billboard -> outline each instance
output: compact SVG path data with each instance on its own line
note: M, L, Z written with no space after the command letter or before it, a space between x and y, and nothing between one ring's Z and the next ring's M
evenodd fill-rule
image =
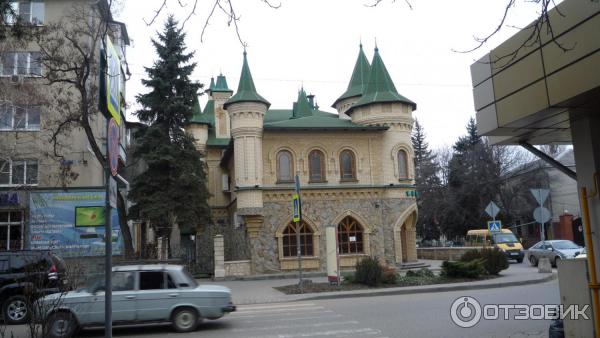
M29 240L28 247L33 250L51 250L64 257L87 256L103 256L105 252L105 240L104 225L107 217L104 212L105 196L105 191L99 191L59 192L30 192ZM111 216L112 231L113 255L121 255L123 242L118 219L118 215L116 209L111 209L110 218Z
M106 50L107 62L106 87L106 99L107 109L109 113L114 119L118 126L121 122L120 107L120 103L121 91L120 87L121 65L118 53L107 35L106 42L107 52Z

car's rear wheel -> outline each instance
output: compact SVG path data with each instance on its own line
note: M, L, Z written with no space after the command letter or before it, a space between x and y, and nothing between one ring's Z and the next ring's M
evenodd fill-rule
M65 312L55 312L48 317L47 324L48 335L45 335L49 338L69 338L74 336L77 330L78 326L77 321L71 313Z
M198 315L195 309L189 308L180 308L175 311L172 316L172 326L176 332L190 332L196 329L198 322Z
M557 256L556 255L554 262L554 267L557 267L558 260L559 262L561 259L561 257Z
M532 266L535 266L533 267L537 266L538 262L535 256L531 256L530 255L529 260Z
M21 324L25 323L27 321L29 314L29 307L27 301L25 297L21 295L15 295L6 299L3 305L3 314L5 323L10 325Z

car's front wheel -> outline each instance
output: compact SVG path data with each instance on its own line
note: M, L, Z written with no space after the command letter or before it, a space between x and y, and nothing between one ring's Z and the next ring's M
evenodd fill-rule
M172 323L173 329L177 332L190 332L196 329L198 322L198 315L195 309L189 308L179 308L173 313L172 318Z
M7 298L3 305L3 314L5 323L10 325L21 324L25 323L28 318L29 314L29 307L27 301L25 297L21 295L14 295L8 298Z
M535 256L531 256L530 255L529 260L532 266L535 266L533 267L537 266L538 263L536 258Z
M70 338L74 336L77 330L78 326L77 321L71 313L65 312L55 312L49 316L47 321L46 326L48 332L46 337L51 338Z
M557 256L556 255L554 262L554 267L557 267L557 263L561 260L561 257Z

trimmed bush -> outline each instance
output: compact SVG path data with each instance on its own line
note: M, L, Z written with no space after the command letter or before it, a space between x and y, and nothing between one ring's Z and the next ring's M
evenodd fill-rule
M466 262L460 261L454 262L444 261L442 264L442 276L450 278L469 278L473 279L477 278L486 273L484 265L484 259L476 259Z
M505 254L496 248L485 248L481 250L476 250L476 249L467 251L461 258L460 261L466 262L471 261L477 259L483 259L486 272L491 275L498 275L500 271L507 269L509 266L508 260Z
M383 269L376 258L372 257L366 257L356 263L356 270L354 278L354 282L364 284L370 286L375 286L381 283L383 279Z
M416 271L412 270L408 270L406 274L406 277L426 277L430 278L435 277L434 273L430 270L426 268L422 268Z
M384 269L383 267L382 283L385 284L396 284L398 280L398 273L397 275L395 268L386 267Z

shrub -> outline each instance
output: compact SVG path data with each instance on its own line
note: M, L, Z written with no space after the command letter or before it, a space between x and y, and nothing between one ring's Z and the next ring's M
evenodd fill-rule
M395 269L390 267L385 267L384 269L383 267L382 283L387 284L396 284L398 280L398 274L397 274Z
M383 269L376 258L370 257L366 257L360 261L356 263L356 270L354 278L354 282L364 284L370 286L375 286L381 283L383 279Z
M351 283L350 284L355 282L354 274L352 273L343 273L342 276L342 282L349 283Z
M444 261L442 264L442 275L446 277L453 278L477 278L486 273L484 265L484 259L476 259L466 262L460 261L454 262Z
M466 262L471 261L477 259L484 259L484 267L487 273L491 275L497 275L501 271L506 269L509 267L508 260L503 252L502 252L496 248L485 248L481 250L469 250L461 257L460 261Z
M430 278L435 277L434 273L430 270L426 268L422 268L416 271L412 270L408 270L406 274L407 277L426 277Z

